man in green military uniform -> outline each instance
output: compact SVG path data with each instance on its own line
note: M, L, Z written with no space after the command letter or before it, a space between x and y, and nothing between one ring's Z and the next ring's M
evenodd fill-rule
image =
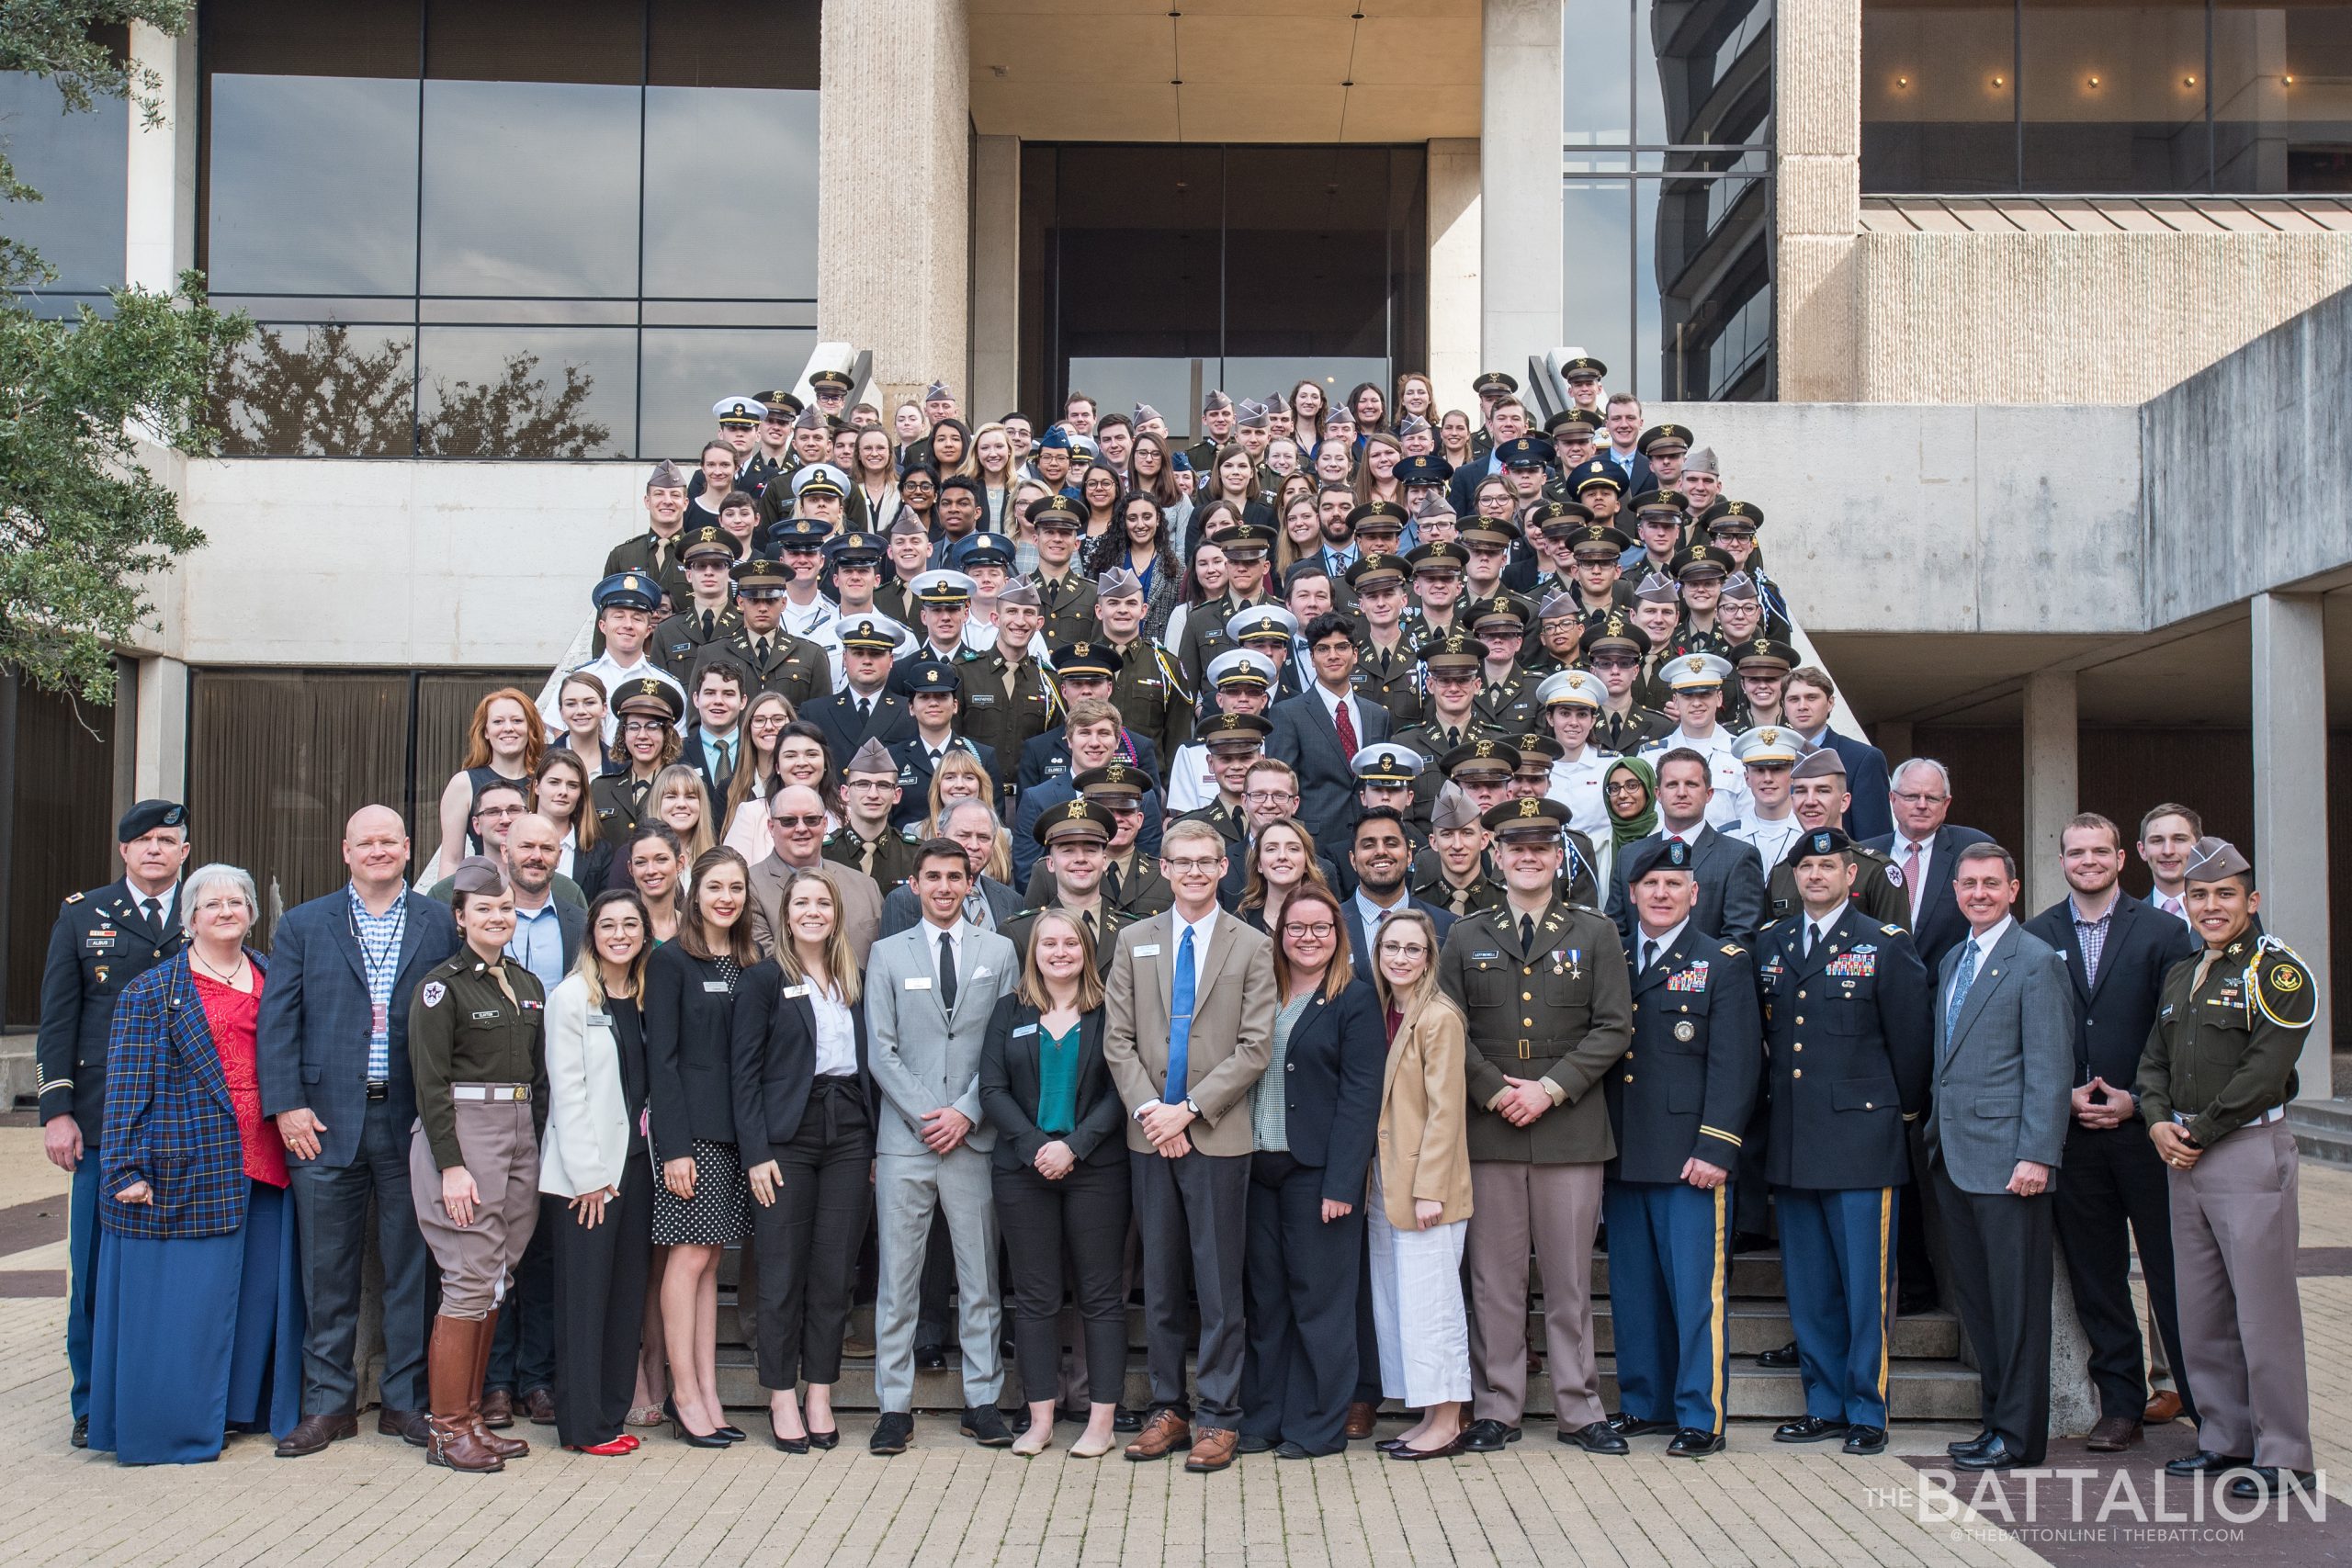
M1102 880L1103 902L1132 921L1165 911L1173 902L1172 887L1159 868L1159 856L1142 852L1139 840L1148 819L1145 797L1154 784L1141 770L1117 760L1105 765L1080 772L1072 781L1082 798L1109 811L1114 822Z
M967 738L992 750L1008 776L1015 771L1027 743L1055 727L1060 712L1053 683L1032 651L1040 624L1039 593L1035 584L1022 581L1001 589L997 596L996 646L987 651L968 650L957 663L965 684L961 728Z
M691 592L679 555L688 504L689 476L673 462L665 460L656 465L646 483L644 502L649 521L648 531L622 542L609 552L601 577L639 571L655 580L673 609L685 603Z
M1177 662L1158 642L1140 636L1146 601L1139 580L1124 567L1105 570L1096 581L1096 613L1103 637L1119 660L1111 694L1128 732L1152 740L1159 766L1163 766L1192 736L1193 684L1183 676Z
M733 604L731 570L737 558L734 538L714 524L690 530L680 552L691 594L684 604L657 626L647 650L653 661L677 680L684 681L705 647L728 645L742 625Z
M1596 1454L1624 1455L1630 1445L1608 1425L1600 1399L1589 1284L1606 1163L1616 1152L1600 1077L1625 1055L1632 1040L1632 991L1623 946L1607 917L1561 901L1555 891L1568 811L1555 800L1532 797L1499 803L1480 819L1498 840L1506 886L1503 905L1458 919L1443 940L1439 982L1467 1017L1467 1130L1475 1207L1465 1251L1472 1284L1475 1420L1460 1440L1471 1451L1496 1452L1519 1437L1525 1395L1531 1249L1540 1275L1558 1440Z
M1039 871L1045 881L1043 902L1037 901L1038 883L1033 878L1031 905L1004 924L1001 931L1025 962L1036 916L1045 908L1058 908L1074 916L1093 940L1098 969L1107 976L1117 931L1135 919L1108 901L1103 884L1116 819L1107 806L1081 797L1054 807L1035 824L1032 833L1046 852Z
M1364 554L1347 569L1344 580L1355 597L1361 632L1357 638L1358 660L1353 680L1358 696L1387 707L1395 729L1415 723L1420 713L1419 664L1415 643L1406 634L1404 621L1408 602L1406 564L1400 557L1384 554Z
M1447 784L1440 790L1430 808L1430 847L1415 856L1408 883L1410 897L1446 909L1459 917L1502 906L1505 892L1487 853L1490 837L1480 819L1481 815L1460 785Z
M1804 833L1841 825L1849 801L1844 761L1834 750L1823 746L1800 758L1790 773L1791 806ZM1910 901L1899 869L1889 856L1851 840L1842 851L1857 868L1851 898L1872 920L1909 930ZM1768 923L1793 913L1800 906L1792 863L1785 857L1770 871L1765 913Z
M1042 618L1042 634L1048 649L1091 639L1097 633L1097 586L1073 569L1073 562L1085 525L1085 513L1071 498L1056 493L1034 501L1026 512L1039 563L1026 580L1035 587Z
M824 649L785 629L780 622L793 572L781 562L755 555L732 566L738 623L733 634L723 645L728 654L752 675L752 697L766 692L779 693L791 703L796 713L810 700L831 691L830 657Z
M1212 537L1227 556L1229 566L1228 587L1219 598L1193 605L1175 653L1177 668L1187 691L1199 689L1210 660L1235 643L1227 634L1227 623L1244 610L1271 603L1265 586L1269 554L1275 541L1274 529L1245 523L1221 530Z
M880 740L868 737L843 769L842 798L845 808L842 824L823 838L822 859L860 870L886 893L914 874L917 860L916 844L892 825L891 817L901 797L898 764Z
M2185 908L2204 950L2173 966L2161 986L2158 1017L2134 1081L2139 1112L2168 1168L2183 1369L2199 1411L2199 1452L2166 1465L2172 1474L2199 1476L2251 1465L2230 1487L2233 1499L2266 1499L2313 1484L2305 1347L2298 1288L2299 1159L2294 1134L2283 1115L2299 1090L2296 1066L2317 1012L2316 977L2287 945L2262 931L2252 865L2230 842L2211 836L2199 839L2185 871Z
M1663 713L1637 702L1634 690L1652 641L1623 608L1612 608L1589 619L1581 645L1587 666L1600 682L1603 691L1602 705L1588 740L1589 745L1609 755L1631 755L1673 730L1676 723Z

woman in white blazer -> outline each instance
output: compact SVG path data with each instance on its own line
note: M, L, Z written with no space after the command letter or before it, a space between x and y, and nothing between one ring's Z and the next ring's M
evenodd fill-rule
M635 1451L639 1440L624 1429L636 1385L651 1248L652 1168L646 1137L648 1082L639 998L650 944L648 911L634 891L599 895L588 909L588 934L571 973L548 994L545 1026L549 1111L542 1144L540 1191L567 1200L567 1214L549 1221L554 1239L557 1427L561 1444L574 1451L615 1457Z

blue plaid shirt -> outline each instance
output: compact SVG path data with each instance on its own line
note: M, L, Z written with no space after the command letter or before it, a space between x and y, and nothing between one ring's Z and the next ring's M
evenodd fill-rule
M404 881L388 910L380 916L370 913L353 886L348 892L353 931L360 952L370 998L372 1025L368 1043L368 1080L375 1083L389 1078L390 1012L405 930L407 887Z

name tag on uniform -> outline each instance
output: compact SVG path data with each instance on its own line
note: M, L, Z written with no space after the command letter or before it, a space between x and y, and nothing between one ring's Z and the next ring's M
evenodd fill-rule
M703 988L706 993L715 993L723 994L727 992L729 988L727 983L723 980L706 980L703 984Z
M1014 1028L1011 1032L1011 1037L1015 1038L1035 1034L1038 1027L1033 1023Z
M926 991L931 989L933 986L932 978L925 976L908 976L904 982L904 989L910 991Z
M477 1021L496 1020L500 1015L496 1009L476 1010L470 1013L470 1020Z
M810 987L805 984L784 987L779 995L786 999L794 999L807 997L810 991Z
M1160 944L1141 944L1134 949L1134 957L1158 956L1161 951Z
M987 707L994 705L996 699L994 694L981 693L966 694L964 700L968 707Z

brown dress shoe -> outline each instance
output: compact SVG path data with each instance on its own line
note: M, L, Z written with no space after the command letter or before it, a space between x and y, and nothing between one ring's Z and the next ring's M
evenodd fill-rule
M1135 1440L1126 1446L1124 1457L1132 1461L1155 1461L1165 1458L1173 1450L1193 1447L1193 1438L1189 1423L1173 1411L1162 1409L1154 1413Z
M1376 1405L1371 1402L1356 1401L1351 1403L1347 1409L1343 1428L1344 1436L1351 1440L1359 1440L1372 1437L1376 1428L1377 1416Z
M2183 1408L2180 1397L2176 1391L2165 1390L2157 1393L2150 1399L2143 1412L2143 1420L2148 1424L2159 1425L2171 1422L2179 1416Z
M550 1391L542 1388L533 1390L523 1402L522 1410L532 1424L541 1426L554 1426L558 1419Z
M1196 1431L1185 1467L1188 1472L1202 1473L1216 1472L1227 1468L1233 1462L1239 1438L1238 1430L1203 1427Z
M276 1457L304 1457L323 1451L334 1441L357 1436L357 1422L354 1414L331 1412L306 1416L276 1445Z
M481 1412L484 1425L493 1429L510 1428L514 1423L514 1401L511 1393L505 1390L495 1390L484 1393L481 1400Z
M2086 1446L2092 1452L2119 1452L2143 1441L2143 1430L2141 1423L2124 1416L2112 1416L2101 1418L2087 1434Z
M399 1438L413 1447L427 1447L429 1440L429 1419L426 1412L419 1410L399 1410L389 1407L380 1407L376 1429L379 1435Z

